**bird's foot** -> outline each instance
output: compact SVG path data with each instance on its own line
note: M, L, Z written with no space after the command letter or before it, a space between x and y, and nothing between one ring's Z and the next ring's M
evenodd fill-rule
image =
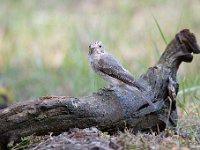
M100 90L105 91L113 91L112 87L108 86L110 87L106 87L100 88Z

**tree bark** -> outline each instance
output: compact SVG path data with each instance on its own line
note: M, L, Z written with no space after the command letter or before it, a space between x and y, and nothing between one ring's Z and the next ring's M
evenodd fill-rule
M143 132L154 131L159 132L167 128L175 129L177 124L177 118L178 120L176 105L176 95L178 91L178 84L176 81L176 77L177 71L181 62L191 62L193 58L192 53L200 53L200 49L193 34L189 30L185 29L177 34L167 47L156 65L148 69L147 72L138 79L140 84L146 87L146 91L141 92L136 89L132 91L128 90L123 87L116 87L100 89L98 92L90 96L79 97L57 96L47 96L32 100L19 103L4 109L0 110L0 145L5 147L10 141L10 145L23 137L34 134L37 135L44 135L53 132L59 133L67 130L71 128L85 128L94 126L103 131L106 131L111 133L119 130L123 130L125 127L132 128L134 132L142 131ZM144 97L150 96L156 107L149 106Z

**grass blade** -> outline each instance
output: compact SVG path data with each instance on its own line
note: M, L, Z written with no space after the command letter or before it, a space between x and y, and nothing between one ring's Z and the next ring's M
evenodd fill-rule
M168 43L166 39L160 26L156 18L153 16L155 22L157 27L159 30L161 36L165 44L167 45L167 43Z
M187 88L183 90L180 90L178 93L178 95L184 95L182 94L187 93L199 90L200 88L200 86L196 86L188 88Z

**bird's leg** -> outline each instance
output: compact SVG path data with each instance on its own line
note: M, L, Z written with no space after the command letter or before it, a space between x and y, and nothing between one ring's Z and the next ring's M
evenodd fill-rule
M108 88L113 88L115 86L110 84L109 83Z
M107 90L112 91L112 87L114 86L109 85L108 86L100 88L100 89L105 90Z

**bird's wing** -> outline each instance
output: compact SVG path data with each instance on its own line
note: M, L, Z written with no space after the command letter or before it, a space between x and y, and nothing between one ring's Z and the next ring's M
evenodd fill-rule
M143 90L143 88L140 84L136 82L134 78L128 71L123 68L123 67L112 55L106 54L107 55L103 55L98 62L98 64L97 65L99 70L104 73L125 83L131 86L134 86L140 89L141 90Z

